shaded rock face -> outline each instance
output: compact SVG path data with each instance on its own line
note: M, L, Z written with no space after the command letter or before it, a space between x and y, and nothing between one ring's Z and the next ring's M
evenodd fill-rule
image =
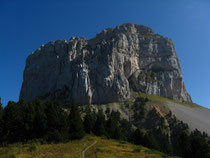
M112 28L105 29L101 33L97 34L95 38L89 39L78 37L72 37L69 42L62 40L53 41L42 46L27 58L26 65L24 72L24 79L20 95L21 98L31 101L37 97L45 100L52 99L57 99L67 106L74 99L79 105L92 104L99 104L113 102L123 101L129 98L132 91L136 91L161 96L180 101L191 101L191 98L187 92L184 85L181 73L181 69L172 40L154 33L153 30L145 26L128 23Z

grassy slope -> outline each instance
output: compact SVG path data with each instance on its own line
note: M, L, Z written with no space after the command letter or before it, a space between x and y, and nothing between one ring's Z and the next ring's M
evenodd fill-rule
M37 144L24 144L26 145L14 144L7 147L1 148L0 149L0 158L68 158L81 158L81 153L85 148L91 144L96 140L97 144L90 148L86 153L86 158L88 157L93 158L123 158L127 157L132 158L136 157L141 158L160 158L165 156L161 153L141 146L136 146L132 144L125 142L119 142L119 141L103 139L99 137L89 136L87 136L81 140L77 141L74 141L63 144L64 143L54 144L47 144L43 145Z
M92 143L95 141L90 137L85 137L84 139L76 141L68 142L69 143L50 144L46 144L42 145L35 143L23 144L25 145L17 144L9 145L8 147L0 148L0 158L46 158L80 158L82 150L83 150Z
M138 95L142 97L148 97L148 99L150 99L153 104L163 104L167 102L168 101L172 102L185 106L193 108L205 108L195 103L191 102L181 102L166 98L154 95L150 95L143 93L135 93L135 95Z
M96 137L95 139L99 142L87 152L86 155L87 157L96 158L138 158L158 158L167 157L167 156L160 152L146 148L142 146L137 146L129 143L112 140L103 139Z

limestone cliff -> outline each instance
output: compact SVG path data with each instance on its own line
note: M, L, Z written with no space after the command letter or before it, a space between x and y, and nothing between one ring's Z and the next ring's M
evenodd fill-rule
M146 26L128 23L116 27L105 29L94 38L88 39L81 37L72 37L70 41L60 40L50 42L42 46L27 58L26 65L24 72L24 79L21 90L20 97L29 101L39 97L45 100L50 99L56 99L67 105L74 99L79 105L92 104L99 104L113 102L117 102L127 100L130 96L132 91L136 91L161 96L180 101L191 101L191 97L187 92L182 78L180 65L172 40L154 33L154 31Z

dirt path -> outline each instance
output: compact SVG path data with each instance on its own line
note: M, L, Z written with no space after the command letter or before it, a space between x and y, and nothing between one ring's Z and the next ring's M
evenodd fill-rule
M97 141L94 142L94 143L89 146L84 150L82 152L82 158L85 158L85 152L97 143Z

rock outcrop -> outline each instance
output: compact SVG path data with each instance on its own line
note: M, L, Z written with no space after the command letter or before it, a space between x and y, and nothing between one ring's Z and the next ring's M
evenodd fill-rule
M187 92L182 78L180 65L172 40L157 34L150 28L142 25L136 25L131 23L127 23L116 27L105 29L94 38L88 39L81 37L72 37L70 41L60 40L50 42L42 46L27 58L24 74L24 79L21 90L20 97L29 101L39 97L44 100L53 99L60 100L63 104L68 105L74 99L79 105L92 104L99 104L113 102L117 102L127 100L130 96L132 91L136 91L161 96L180 101L191 101L191 97Z

